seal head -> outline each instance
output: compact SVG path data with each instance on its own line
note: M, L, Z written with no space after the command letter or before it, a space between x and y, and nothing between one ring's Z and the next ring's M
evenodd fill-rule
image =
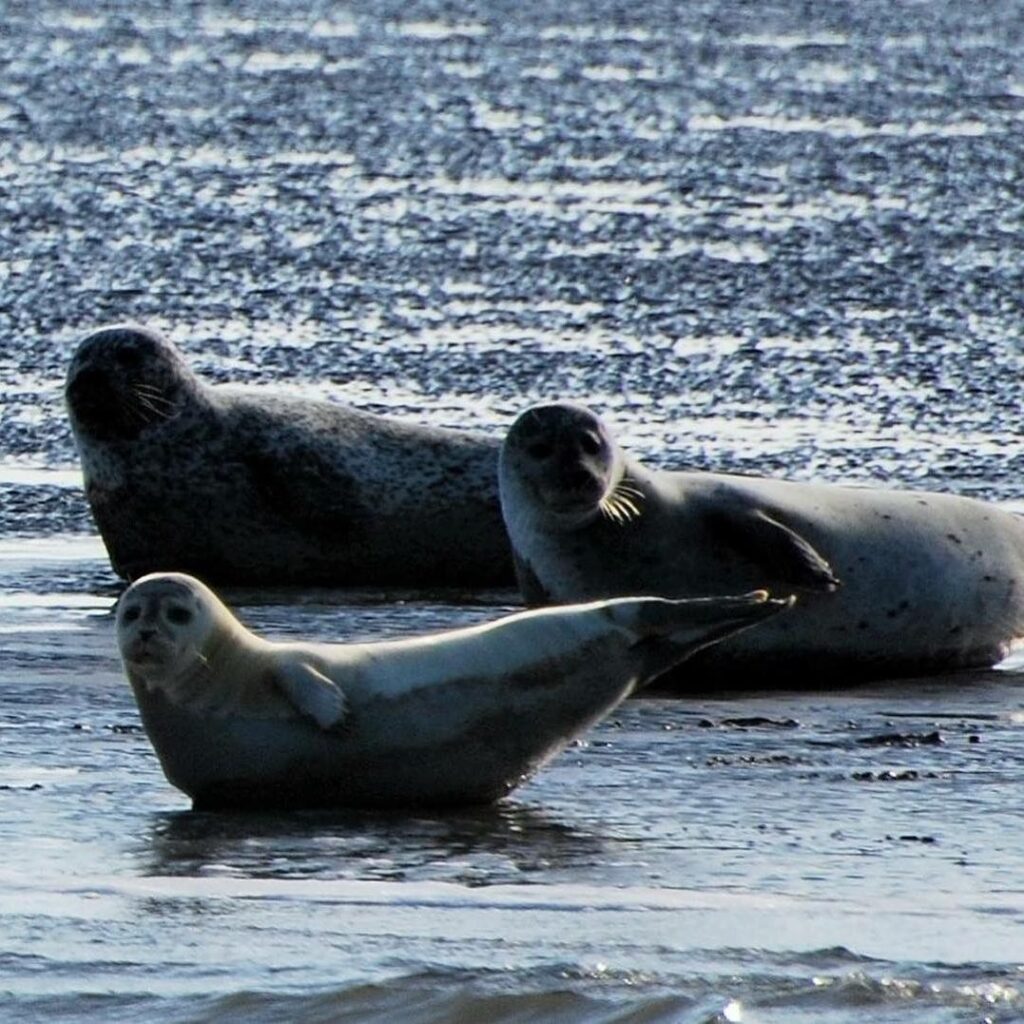
M638 514L644 493L626 480L626 460L601 419L584 406L561 402L533 406L520 415L509 430L499 458L503 506L530 509L550 528L577 529L600 517L616 522L624 522ZM513 489L521 492L514 497L509 493Z
M165 423L178 414L186 401L196 396L198 388L194 376L176 349L157 332L136 325L117 325L95 332L79 346L69 366L65 392L68 407L77 427L98 440L107 442L135 440L149 428Z
M346 711L344 695L318 668L315 659L292 656L251 634L202 582L185 574L169 573L144 576L123 594L117 609L118 641L126 672L133 685L157 693L172 704L217 717L242 715L257 719L307 717L325 730L342 725Z
M133 589L118 605L117 626L123 659L128 669L142 672L152 679L163 679L173 670L179 671L204 658L202 652L213 626L210 610L202 599L202 594L194 584L174 574L167 574L151 581L149 585Z

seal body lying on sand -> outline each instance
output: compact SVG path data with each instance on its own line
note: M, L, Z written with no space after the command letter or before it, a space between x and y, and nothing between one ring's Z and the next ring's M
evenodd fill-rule
M941 494L802 483L701 472L655 472L625 455L595 412L571 403L551 403L526 410L514 423L503 445L499 473L503 510L527 603L575 602L628 594L657 594L670 597L735 592L756 587L801 591L800 612L702 652L688 666L686 679L765 681L772 671L777 681L803 685L846 680L922 674L995 664L1024 631L1024 520L980 501Z
M84 339L70 362L65 400L81 460L87 498L115 571L129 580L158 569L189 571L218 582L269 584L457 586L512 585L514 576L498 500L496 470L499 441L468 433L422 426L326 402L267 394L261 389L207 385L190 370L177 350L157 332L132 325L103 329Z
M154 574L137 581L121 596L116 614L119 647L145 726L169 781L192 797L196 807L377 805L491 802L505 795L649 678L678 663L698 649L777 614L792 602L769 599L764 591L737 597L675 601L656 598L627 599L523 612L486 624L419 638L356 644L271 643L250 633L203 583L184 574Z

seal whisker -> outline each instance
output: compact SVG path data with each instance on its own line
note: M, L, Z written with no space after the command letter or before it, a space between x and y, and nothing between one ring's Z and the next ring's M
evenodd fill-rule
M629 514L630 518L636 517L640 515L640 510L638 506L632 499L621 494L617 494L616 499L622 509Z
M640 517L641 511L639 504L644 498L643 493L634 487L620 483L599 504L599 509L605 516L619 525L623 525Z
M637 486L623 480L616 485L615 494L623 495L641 502L645 499L645 493Z
M136 411L143 414L150 413L156 417L163 418L167 418L166 412L155 405L146 396L136 395L137 401L134 407Z
M133 390L133 396L137 401L138 407L152 413L155 417L166 419L170 418L170 411L173 407L173 402L166 398L160 391L144 389L144 385L136 385Z
M127 396L132 398L132 401L126 401L122 406L126 419L130 422L143 426L149 425L151 419L147 412L140 402L134 400L134 396Z
M154 385L141 382L137 382L134 386L134 392L140 397L144 397L155 403L162 404L168 407L173 405L172 400L168 398L163 390Z
M603 499L599 506L600 510L604 516L619 525L623 525L628 521L630 517L622 506L617 496L614 493Z

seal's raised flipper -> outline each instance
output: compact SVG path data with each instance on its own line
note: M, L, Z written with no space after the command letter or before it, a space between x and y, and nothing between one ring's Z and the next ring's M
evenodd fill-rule
M827 560L803 537L795 531L759 508L736 508L725 506L708 510L707 515L709 525L713 533L736 551L763 569L766 581L776 581L816 591L832 592L842 585Z
M274 679L280 690L299 712L312 719L324 730L335 730L344 726L348 713L347 701L343 692L334 682L306 661L281 659L274 671Z

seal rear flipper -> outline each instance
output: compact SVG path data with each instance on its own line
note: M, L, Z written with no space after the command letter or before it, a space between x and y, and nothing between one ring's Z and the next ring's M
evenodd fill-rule
M828 562L807 540L792 529L760 509L747 508L743 509L716 509L708 511L708 522L712 533L763 570L767 581L778 581L816 591L830 592L842 585Z
M772 598L764 589L746 594L720 597L673 600L653 597L617 599L604 603L605 614L620 628L632 633L631 653L640 662L639 685L644 686L698 652L792 608L796 601L796 597Z
M684 599L673 599L654 597L612 599L605 604L605 614L618 626L634 634L640 644L655 637L667 639L673 646L697 650L794 607L796 597L773 598L765 589L746 594Z
M333 681L307 662L283 659L274 667L273 678L279 689L300 713L312 719L324 730L336 730L344 726L348 715L348 703L343 692Z

